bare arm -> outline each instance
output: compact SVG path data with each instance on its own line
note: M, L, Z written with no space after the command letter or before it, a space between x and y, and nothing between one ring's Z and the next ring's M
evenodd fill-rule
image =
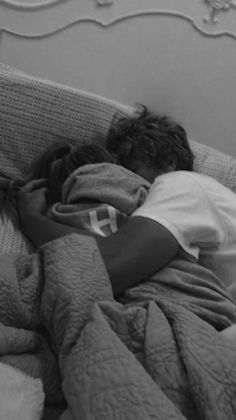
M167 265L175 256L179 252L180 246L177 241L169 231L159 224L147 218L137 216L132 218L115 233L106 238L97 237L96 240L108 272L113 289L115 295L121 293L129 287L133 286Z
M156 222L144 217L133 217L115 233L105 238L93 235L82 230L77 229L70 226L60 224L49 219L44 215L36 213L26 214L21 217L22 228L24 232L34 244L37 247L47 242L71 233L78 233L84 235L94 236L96 240L110 278L114 294L119 295L126 289L136 284L150 275L159 270L170 262L178 252L180 248L179 244L169 231Z

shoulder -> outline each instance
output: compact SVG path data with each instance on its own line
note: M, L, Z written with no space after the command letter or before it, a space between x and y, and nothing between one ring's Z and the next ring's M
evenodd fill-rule
M196 173L185 171L176 171L172 172L158 176L155 180L151 187L149 194L149 199L153 196L158 196L160 200L161 198L168 197L169 199L174 198L175 200L179 197L180 199L189 197L193 196L198 197L207 194L207 188L204 188L205 182L206 184L204 175Z
M178 185L181 189L181 186L194 186L197 188L212 180L212 182L216 182L216 181L209 177L205 175L198 173L190 171L174 171L158 176L155 180L152 187L156 186L165 185Z
M158 176L155 180L143 205L136 210L132 215L136 215L150 217L158 221L171 220L172 224L177 220L188 218L190 215L199 214L209 208L211 208L210 201L198 181L198 177L186 171L177 171Z

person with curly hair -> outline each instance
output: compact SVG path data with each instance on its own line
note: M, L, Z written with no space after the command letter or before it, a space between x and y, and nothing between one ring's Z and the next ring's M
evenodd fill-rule
M4 221L6 216L14 222L18 220L16 201L17 195L22 193L30 181L37 185L44 178L47 203L45 216L59 223L92 232L102 236L107 236L115 231L121 226L137 207L143 204L150 187L149 183L139 176L133 173L122 166L115 164L115 158L103 147L94 143L73 145L65 142L56 142L48 147L33 161L25 179L9 179L4 176L0 177L0 215Z
M119 295L128 288L135 285L167 265L180 253L212 271L224 284L236 300L236 283L235 279L236 265L236 194L212 178L193 171L194 157L184 128L167 116L154 114L144 107L137 116L124 118L114 124L107 139L107 147L119 164L141 176L152 184L148 196L142 205L134 211L126 223L115 233L106 238L94 236L106 266L115 295ZM37 246L51 240L71 233L88 234L46 219L44 191L36 184L31 183L19 194L18 203L22 229Z

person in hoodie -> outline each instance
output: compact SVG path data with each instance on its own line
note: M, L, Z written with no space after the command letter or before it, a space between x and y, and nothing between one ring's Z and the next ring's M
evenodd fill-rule
M0 177L0 205L2 216L16 217L16 200L17 192L24 189L24 185L31 180L44 179L47 185L47 210L44 214L49 218L59 223L85 230L98 235L105 236L115 232L127 219L137 207L143 204L149 189L149 183L139 176L116 164L111 154L103 147L95 144L73 145L61 142L49 146L32 165L25 180L14 180Z

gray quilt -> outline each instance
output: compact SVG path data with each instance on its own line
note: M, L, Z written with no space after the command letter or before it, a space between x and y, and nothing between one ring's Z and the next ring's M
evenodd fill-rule
M142 420L146 419L171 420L187 419L192 420L236 420L236 349L232 343L221 335L220 331L236 322L236 307L221 283L211 272L180 255L167 267L126 292L118 301L114 299L109 279L98 248L94 239L75 234L45 244L38 252L26 256L0 255L0 361L14 366L43 381L46 404L63 408L62 420ZM84 169L71 178L69 203L76 206L78 195L83 190L82 198L86 196L104 200L126 214L132 212L146 196L147 188L142 179L128 173L124 168L112 166L112 174L106 164L100 164L92 175Z
M223 338L219 331L236 320L235 306L219 281L208 271L189 261L177 259L166 269L162 270L149 280L126 293L120 302L114 300L108 276L94 239L72 234L44 245L39 252L27 257L1 257L0 296L0 342L1 360L43 379L46 400L53 404L67 403L67 410L62 418L79 420L104 419L190 419L233 420L236 416L236 350L230 341Z

